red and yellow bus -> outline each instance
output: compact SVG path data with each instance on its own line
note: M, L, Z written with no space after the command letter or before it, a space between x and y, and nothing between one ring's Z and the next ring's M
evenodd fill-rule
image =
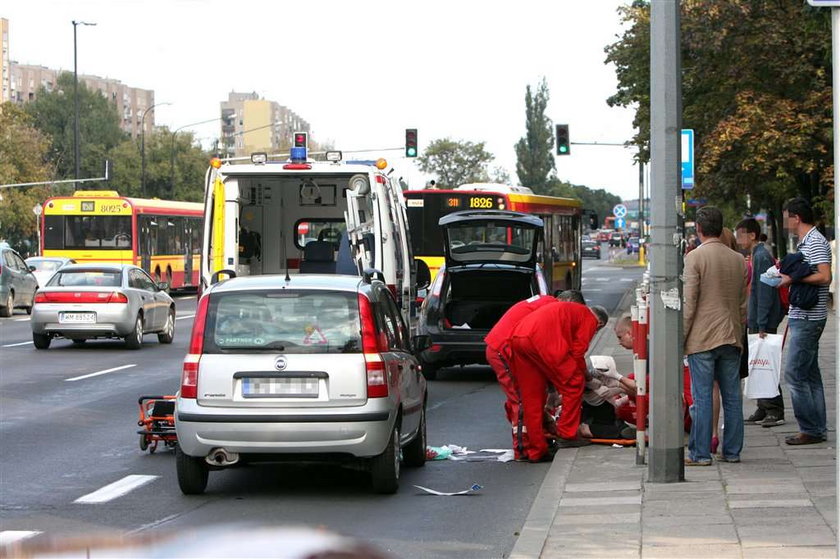
M536 195L529 188L496 184L479 183L462 185L453 190L424 189L404 191L404 195L414 256L423 259L428 265L434 277L444 260L443 234L437 222L442 216L457 211L483 209L498 209L522 212L540 217L544 223L544 237L540 263L551 294L569 288L580 289L581 281L581 253L582 211L581 202L576 199Z
M49 198L44 202L41 218L41 254L46 257L59 256L71 258L78 262L117 262L141 266L158 281L168 282L172 289L197 286L198 282L204 212L203 204L185 202L122 197L115 191L77 191L71 196Z

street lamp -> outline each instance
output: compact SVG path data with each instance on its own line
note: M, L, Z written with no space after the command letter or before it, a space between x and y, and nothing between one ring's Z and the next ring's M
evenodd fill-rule
M80 113L78 91L77 45L77 27L80 25L91 26L95 26L96 23L73 20L74 58L74 97L75 111L74 134L74 150L75 172L74 178L78 180L80 176ZM76 186L74 182L74 191Z
M187 128L221 120L221 118L214 118L184 125L174 130L171 135L170 149L171 153L170 178L170 193L174 195L174 184L175 162L175 139L178 132L186 128Z
M154 104L143 111L141 118L141 185L142 197L146 198L146 175L145 142L145 128L144 121L147 113L155 107L165 105L172 105L168 101Z

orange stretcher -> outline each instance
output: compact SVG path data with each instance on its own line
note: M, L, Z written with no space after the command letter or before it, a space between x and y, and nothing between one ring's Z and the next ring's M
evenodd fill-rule
M138 426L142 428L136 432L140 435L139 444L141 451L152 453L156 451L159 442L163 442L166 447L173 448L177 441L174 419L175 395L156 396L142 396L138 398L139 412Z

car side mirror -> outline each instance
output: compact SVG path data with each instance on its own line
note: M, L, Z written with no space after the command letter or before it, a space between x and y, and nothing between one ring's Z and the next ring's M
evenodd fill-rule
M37 271L36 270L35 266L31 265L28 266L28 271L33 272Z
M412 347L415 354L419 353L428 349L432 346L432 341L430 336L426 335L419 335L412 338Z
M418 291L427 289L431 283L431 272L426 262L421 259L415 259L416 279L416 288Z
M170 287L169 283L164 281L162 281L157 283L157 286L158 290L168 292L168 291Z

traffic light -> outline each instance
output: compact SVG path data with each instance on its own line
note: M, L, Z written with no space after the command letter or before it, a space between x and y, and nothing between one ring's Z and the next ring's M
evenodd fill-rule
M569 124L558 124L556 127L556 151L557 155L570 155L570 149Z
M405 157L417 157L418 153L417 133L417 129L406 129L405 134Z

